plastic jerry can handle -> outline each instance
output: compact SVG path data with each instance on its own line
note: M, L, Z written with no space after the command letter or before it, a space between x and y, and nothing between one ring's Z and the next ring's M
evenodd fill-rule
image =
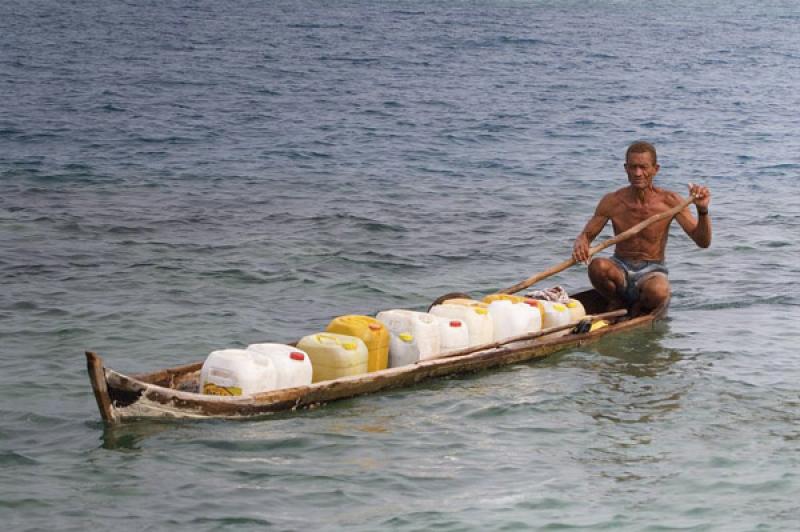
M316 338L319 343L330 343L341 344L340 340L336 337L329 334L321 333L316 335Z

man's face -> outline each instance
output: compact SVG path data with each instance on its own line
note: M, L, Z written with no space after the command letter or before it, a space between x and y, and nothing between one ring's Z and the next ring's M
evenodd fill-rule
M634 152L630 153L624 166L628 177L629 183L636 189L642 190L650 188L654 177L660 168L658 164L654 164L652 156L649 152Z

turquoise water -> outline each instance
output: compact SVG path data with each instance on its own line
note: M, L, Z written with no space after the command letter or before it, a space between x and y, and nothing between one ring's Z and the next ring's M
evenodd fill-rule
M800 106L800 9L792 2L592 2L157 2L68 4L44 1L0 5L0 180L0 415L0 518L12 529L295 530L796 530L800 489L800 402L798 253L800 148L795 110ZM265 341L289 341L322 328L332 316L401 307L423 309L438 295L455 290L481 295L516 282L563 260L601 195L626 183L621 160L628 143L641 137L657 144L662 168L657 183L681 191L689 180L711 187L714 241L708 250L698 250L676 225L667 250L674 293L669 321L537 362L344 401L306 412L244 422L141 423L104 430L85 374L84 349L97 350L113 368L130 373L193 362L215 349ZM585 267L575 267L551 279L574 291L587 286Z

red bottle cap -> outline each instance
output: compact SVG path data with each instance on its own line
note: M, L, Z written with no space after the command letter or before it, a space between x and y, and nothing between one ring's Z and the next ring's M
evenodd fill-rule
M376 331L381 329L382 327L380 324L376 323L370 323L368 326L369 329Z
M305 355L301 352L294 351L296 352L290 352L290 358L293 360L303 361L305 359Z
M462 323L461 321L453 320L454 321L450 321L450 326L453 327L461 327Z

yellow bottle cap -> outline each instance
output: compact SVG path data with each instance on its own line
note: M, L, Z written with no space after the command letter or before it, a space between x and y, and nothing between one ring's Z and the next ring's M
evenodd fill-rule
M553 308L557 311L562 312L567 310L565 306L562 304L558 303L554 303L553 306Z
M488 310L484 308L477 307L473 307L476 313L480 315L484 315L488 314Z
M409 333L402 333L398 335L398 338L407 343L411 343L413 340L413 335Z
M577 301L573 300L571 300L567 303L567 307L570 308L577 308L578 306L578 305Z

